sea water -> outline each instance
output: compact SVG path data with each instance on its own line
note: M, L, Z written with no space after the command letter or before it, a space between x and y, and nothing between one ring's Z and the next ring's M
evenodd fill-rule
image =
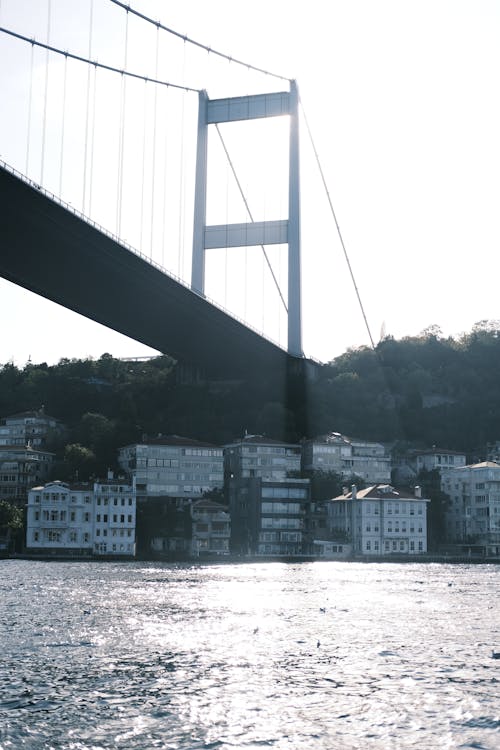
M460 748L500 749L500 663L491 653L500 650L499 566L485 565L404 564L339 562L178 565L149 563L78 563L8 560L0 562L0 749L98 750L102 748L186 750L242 748L361 750Z

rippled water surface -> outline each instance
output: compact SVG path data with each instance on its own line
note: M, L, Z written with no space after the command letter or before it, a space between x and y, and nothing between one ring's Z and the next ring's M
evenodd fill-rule
M492 659L492 650L500 651L499 567L466 565L321 563L184 566L131 563L49 563L9 560L0 563L0 750L53 748L73 750L111 748L193 750L197 748L324 748L330 750L460 748L500 749L500 660Z

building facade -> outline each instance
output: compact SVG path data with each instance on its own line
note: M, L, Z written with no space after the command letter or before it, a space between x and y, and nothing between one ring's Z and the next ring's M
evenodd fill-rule
M450 543L476 545L482 547L485 554L493 556L500 556L500 464L490 461L459 467L449 467L441 473L441 488L448 496L450 500L445 517L447 539Z
M46 481L52 468L54 453L21 444L17 445L0 445L0 499L8 501L18 505L25 505L29 489L35 485Z
M26 545L28 552L39 554L55 554L59 553L78 556L135 557L136 496L134 487L124 480L111 478L100 480L92 484L73 484L57 481L32 488L28 495Z
M191 551L192 557L200 557L207 556L214 557L227 556L230 552L230 542L231 526L229 510L226 506L208 499L202 499L191 504L192 530Z
M59 420L44 413L43 409L22 412L0 419L0 446L19 446L23 447L29 445L33 447L43 449L50 443L52 438L62 434L65 428Z
M304 479L268 480L257 477L247 477L234 482L230 503L231 527L231 549L234 554L267 557L290 557L311 554L312 545L308 525L310 514L310 482Z
M298 476L301 468L301 449L299 445L286 443L259 435L245 435L244 437L224 446L224 462L226 477L239 480L254 477L259 477L266 480L282 481L291 476Z
M383 444L344 436L339 433L333 432L302 442L302 470L307 471L314 471L333 472L345 478L357 475L367 483L382 483L389 482L391 478L391 458Z
M138 500L145 500L151 497L168 497L188 500L201 498L204 493L223 487L224 479L223 449L212 444L174 435L151 438L144 437L144 443L129 445L119 450L118 462L122 470L135 480Z
M354 485L349 492L346 488L343 494L329 501L327 507L328 526L333 539L351 543L353 555L370 556L405 555L417 555L427 552L427 504L430 500L421 497L420 488L416 488L414 493L398 490L390 485L378 484L359 491Z

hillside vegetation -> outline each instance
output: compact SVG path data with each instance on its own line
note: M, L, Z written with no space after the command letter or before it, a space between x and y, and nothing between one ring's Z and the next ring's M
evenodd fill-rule
M119 361L106 353L96 360L62 360L56 365L28 364L21 370L9 362L0 367L0 417L40 407L66 424L70 430L63 443L52 446L60 458L65 457L75 465L86 465L86 473L100 473L115 465L117 448L142 439L142 435L175 434L223 444L249 431L292 442L335 430L349 436L398 444L400 448L436 446L463 451L479 459L486 443L500 438L500 324L486 320L458 339L442 337L434 326L418 336L399 339L385 338L374 350L364 347L350 350L319 369L317 377L305 390L272 386L257 374L249 376L248 382L181 384L174 361L165 356L142 362Z

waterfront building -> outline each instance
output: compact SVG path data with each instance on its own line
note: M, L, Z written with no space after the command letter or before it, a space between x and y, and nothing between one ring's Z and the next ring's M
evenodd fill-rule
M298 476L301 468L301 447L297 444L292 444L276 440L260 435L254 435L246 434L244 437L224 446L224 464L226 476L230 479L236 480L254 477L259 477L265 480L282 481L293 475Z
M409 451L403 455L393 456L393 481L402 483L406 483L416 481L421 471L430 471L437 470L441 472L446 469L452 467L466 466L466 456L463 452L433 447L430 449Z
M441 472L441 488L448 496L450 501L445 516L447 540L453 544L469 545L469 550L473 546L484 554L494 556L500 555L500 463L486 461L465 466L449 467Z
M123 479L116 479L110 475L107 479L89 483L71 484L66 482L56 481L32 488L28 495L26 545L28 552L39 554L63 554L79 556L134 557L135 551L136 502L135 488Z
M46 414L43 409L20 412L0 419L0 446L19 446L23 447L29 445L35 448L42 449L50 445L52 439L64 433L65 427L59 420Z
M343 494L327 502L328 526L333 539L350 542L354 555L383 556L394 554L405 555L417 555L427 552L427 504L431 500L421 497L421 491L418 486L414 492L399 490L387 484L378 484L358 491L354 484L350 491L345 487Z
M29 489L47 479L52 468L54 454L46 450L35 448L29 445L20 444L8 445L0 445L0 500L6 500L17 505L25 505Z
M119 449L118 462L123 471L135 480L138 500L142 501L152 497L168 497L188 500L201 498L204 493L223 487L224 480L223 449L210 443L174 435L164 436L160 435L155 438L145 436L142 443L129 445Z
M209 499L201 499L191 504L192 529L191 552L193 557L214 556L229 556L229 547L231 528L230 517L227 506Z
M231 549L234 554L271 557L291 557L311 553L311 541L308 525L310 514L310 481L305 479L268 480L257 476L251 476L232 481L230 491L231 541Z
M142 443L129 445L120 449L117 462L135 484L137 493L138 513L137 533L140 552L144 555L150 554L183 557L189 556L191 549L191 506L192 502L215 490L222 490L224 482L224 461L222 448L207 442L175 435L160 435L155 438L144 436Z
M334 472L345 478L355 476L360 477L365 483L382 483L389 482L391 478L391 458L383 444L355 438L349 438L336 432L332 432L302 442L302 471L311 471Z

